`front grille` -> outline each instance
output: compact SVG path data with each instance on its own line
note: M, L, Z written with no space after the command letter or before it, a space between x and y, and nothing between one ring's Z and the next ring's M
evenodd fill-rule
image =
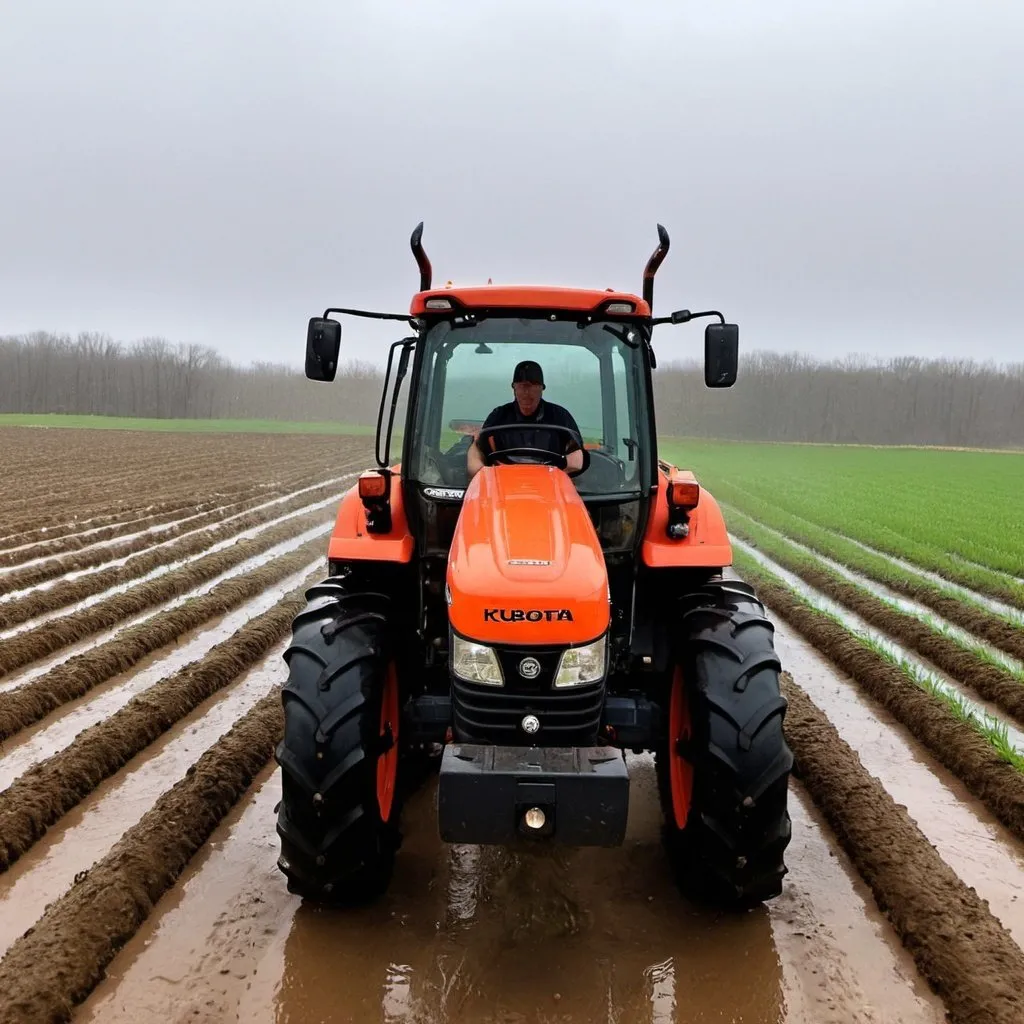
M561 650L509 649L496 650L506 684L502 687L473 684L452 676L452 699L455 736L459 741L515 745L526 744L544 746L584 746L595 744L603 710L605 690L604 681L583 686L555 690L552 685ZM519 663L527 656L536 658L542 668L535 679L524 679L519 672ZM530 736L522 730L521 721L528 714L536 715L541 724L539 732Z

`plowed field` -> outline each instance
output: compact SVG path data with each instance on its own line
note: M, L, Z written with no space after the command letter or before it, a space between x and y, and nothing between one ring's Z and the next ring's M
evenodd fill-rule
M657 786L649 755L626 755L633 780L625 845L531 857L488 848L446 846L437 839L433 778L417 788L406 805L396 879L380 903L353 911L316 911L288 894L276 863L275 808L281 785L272 752L281 732L282 653L305 588L319 579L338 499L372 457L372 439L297 435L195 435L0 428L0 950L0 1022L494 1022L793 1022L1021 1022L1024 1018L1024 612L1013 600L1024 572L1012 572L1019 538L1004 537L991 566L976 546L944 576L951 549L914 561L927 536L899 549L906 508L887 525L882 508L864 537L788 512L763 495L721 481L738 557L731 572L753 584L773 616L789 706L785 728L797 760L791 795L794 833L782 897L746 915L715 915L679 896L662 850Z

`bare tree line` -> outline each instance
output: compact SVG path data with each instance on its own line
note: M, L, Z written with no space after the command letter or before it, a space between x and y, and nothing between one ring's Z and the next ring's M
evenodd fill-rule
M345 365L333 387L315 387L292 367L260 361L244 367L229 363L214 349L196 344L174 345L162 338L145 338L126 345L104 335L83 333L74 338L39 332L25 336L0 338L0 412L76 414L166 418L247 418L337 422L368 424L376 421L382 375L374 366L356 361Z
M883 360L854 357L825 361L798 354L756 352L741 356L739 374L734 388L721 391L706 389L699 364L674 365L654 373L659 432L742 440L1024 448L1024 363L1000 366L972 361L899 357Z
M742 355L737 386L723 391L706 390L699 363L662 365L654 374L658 429L663 434L735 439L883 444L914 444L1024 448L1024 363L1000 367L966 360L927 360L918 358L817 360L803 355L757 352ZM258 362L244 367L231 364L211 347L172 344L163 338L147 338L125 345L104 335L83 333L74 338L39 332L25 336L0 338L0 412L89 414L162 418L249 418L374 424L383 381L380 369L360 361L344 365L334 386L317 386L307 381L301 371L285 365Z

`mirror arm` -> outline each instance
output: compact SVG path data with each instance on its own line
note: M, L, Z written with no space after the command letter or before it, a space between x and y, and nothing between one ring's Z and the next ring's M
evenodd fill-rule
M382 320L400 321L410 323L414 323L414 318L407 314L400 314L382 313L352 309L332 307L325 310L323 316L325 319L332 313L342 314Z
M663 324L676 324L685 323L695 319L707 317L717 317L720 323L725 324L725 319L722 313L716 310L712 310L696 312L692 312L688 310L680 310L673 313L666 317L655 318L651 318L648 322L651 327Z

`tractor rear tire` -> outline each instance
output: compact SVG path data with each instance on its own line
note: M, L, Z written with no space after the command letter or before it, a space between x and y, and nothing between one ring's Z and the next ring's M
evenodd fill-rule
M695 900L739 911L780 895L786 868L783 856L792 835L787 786L794 759L782 731L787 703L780 690L781 665L773 643L774 628L752 588L739 581L712 582L681 598L677 610L674 670L670 678L665 729L656 760L668 851L681 890Z
M388 889L400 840L399 735L400 702L388 597L382 594L352 592L343 579L329 578L306 592L307 606L294 620L292 641L284 656L290 673L282 691L284 734L275 756L282 769L282 799L278 809L277 831L282 844L278 865L288 879L288 890L320 904L351 904L371 901Z

